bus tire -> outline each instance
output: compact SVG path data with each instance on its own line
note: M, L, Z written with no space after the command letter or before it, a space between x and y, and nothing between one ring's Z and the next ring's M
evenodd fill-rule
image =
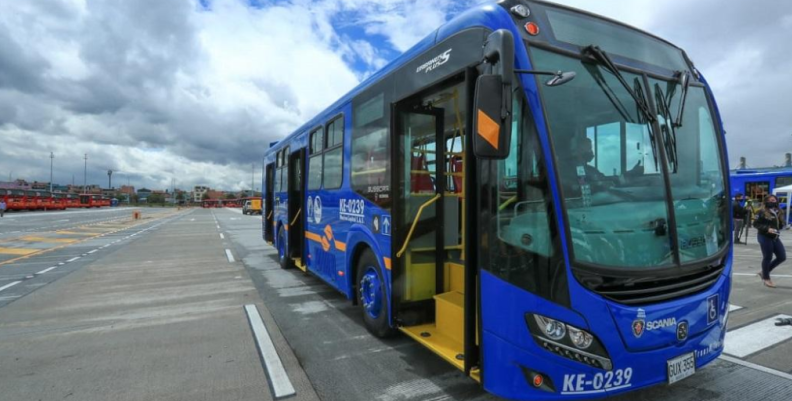
M278 258L280 265L282 269L287 269L291 268L291 260L288 256L288 253L286 247L286 233L282 225L278 230L277 244L278 254Z
M389 303L387 297L385 286L378 261L373 252L369 250L365 250L359 257L356 269L357 274L356 289L356 295L360 305L365 325L368 331L375 336L380 338L387 337L394 333L388 322L388 313Z

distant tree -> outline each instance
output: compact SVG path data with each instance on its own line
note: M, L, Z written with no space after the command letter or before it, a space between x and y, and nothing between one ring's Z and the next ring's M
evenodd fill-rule
M176 199L178 201L183 201L185 200L185 196L184 192L179 192L178 194L177 192Z
M139 198L137 194L132 194L130 197L130 199L131 203L138 204L139 202Z
M147 203L152 204L156 204L158 203L164 205L165 201L165 198L163 194L159 194L153 193L149 195L147 199Z
M202 196L202 200L206 200L210 199L209 195L208 193L204 193Z
M225 199L235 199L238 197L234 194L232 193L228 193L225 195Z

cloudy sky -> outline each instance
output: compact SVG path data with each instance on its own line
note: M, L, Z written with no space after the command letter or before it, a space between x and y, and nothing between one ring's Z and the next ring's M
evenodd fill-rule
M75 0L19 1L5 0L0 18L0 182L10 177L49 181L49 152L54 152L55 182L82 184L85 153L88 157L88 183L107 185L107 169L115 170L114 185L121 184L165 188L175 179L178 188L202 184L224 189L249 189L254 162L256 186L260 186L261 154L269 142L283 137L443 23L477 1L377 0L274 1L256 0ZM782 163L784 152L792 152L792 107L787 94L792 93L792 3L781 1L653 0L569 0L564 3L614 18L658 34L684 48L713 87L725 123L732 166L743 155L753 167Z

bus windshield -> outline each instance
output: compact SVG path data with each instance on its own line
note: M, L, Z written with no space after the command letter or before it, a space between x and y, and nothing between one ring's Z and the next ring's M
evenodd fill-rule
M642 268L675 265L674 253L678 251L682 263L712 256L727 244L728 217L724 178L715 128L703 88L691 86L687 95L681 127L673 125L680 103L681 87L673 77L669 82L651 79L647 88L643 76L622 71L622 75L639 98L655 102L660 129L657 133L635 100L614 75L598 64L534 48L531 54L536 68L577 72L577 78L565 85L543 90L543 98L572 245L575 261L594 265ZM672 198L678 238L672 238L671 224L668 197ZM664 174L670 173L671 193L667 193ZM661 151L667 155L667 169L662 164Z

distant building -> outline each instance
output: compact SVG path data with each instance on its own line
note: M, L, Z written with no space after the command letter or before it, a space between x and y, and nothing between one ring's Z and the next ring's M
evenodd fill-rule
M137 191L138 198L138 202L146 202L150 194L151 196L152 191L148 189L144 188L142 188Z
M195 186L192 192L192 196L193 202L198 203L202 201L203 199L204 194L211 190L208 186Z
M85 193L92 194L102 194L102 188L98 185L89 185L86 187L79 185L68 185L68 193L79 194Z
M132 195L135 194L135 187L133 186L122 185L118 192L124 194L128 195Z
M34 181L33 185L32 183L31 185L31 189L36 190L48 190L50 184L47 182L40 182Z
M21 179L16 179L18 180L7 182L0 182L0 188L7 189L22 189L24 190L31 189L30 185L26 181Z
M225 195L224 191L209 190L205 193L208 195L208 199L224 199Z

